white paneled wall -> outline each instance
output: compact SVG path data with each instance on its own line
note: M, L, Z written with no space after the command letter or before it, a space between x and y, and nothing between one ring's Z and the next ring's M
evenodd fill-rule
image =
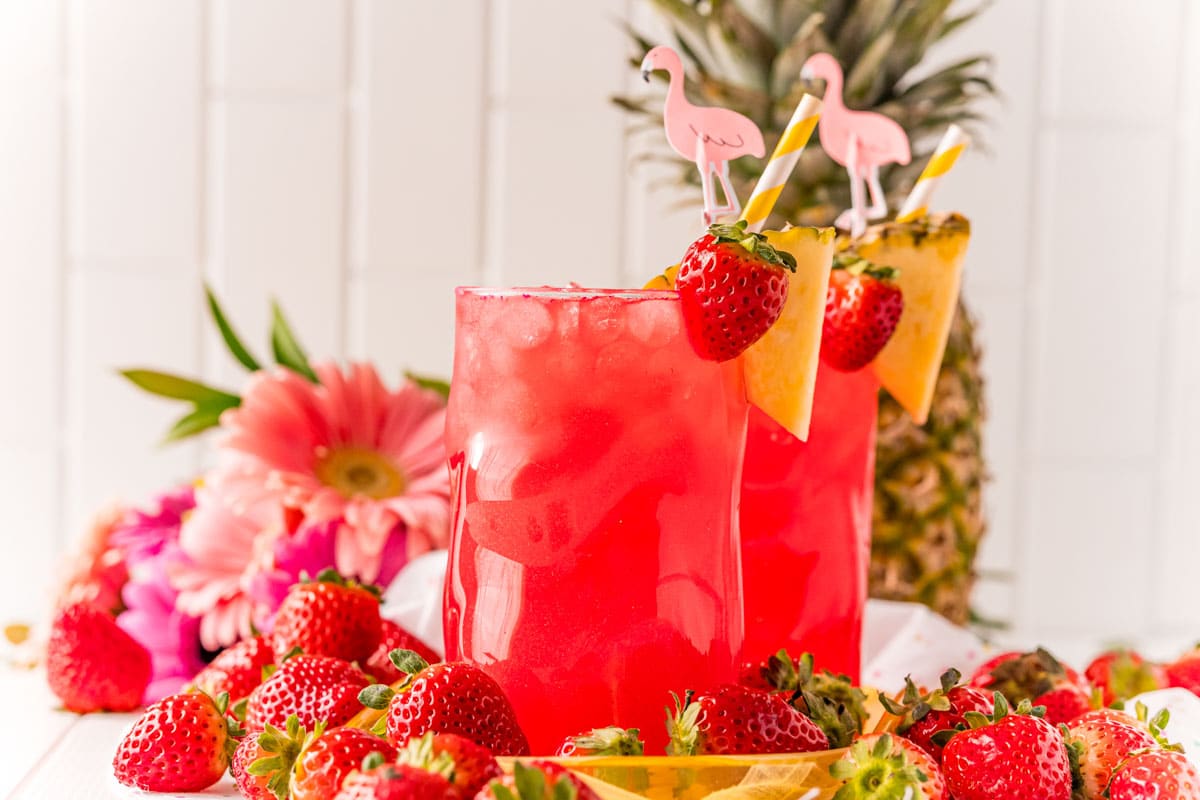
M118 365L165 366L236 386L239 378L201 312L202 280L214 285L247 338L263 343L271 297L278 297L313 354L372 358L393 376L404 367L446 374L451 361L452 286L466 282L629 284L657 271L695 232L696 214L672 208L679 194L651 191L655 173L627 166L642 146L606 98L635 84L619 19L649 20L638 0L456 0L439 3L372 0L0 0L0 349L9 384L0 405L0 507L8 512L0 577L0 618L33 616L44 602L55 557L109 498L132 499L196 471L203 447L155 447L175 409L138 395L112 373ZM991 533L982 559L988 572L1013 576L981 585L981 610L1016 623L1016 635L1081 648L1100 638L1200 636L1200 491L1200 356L1200 11L1190 0L1005 0L937 52L941 59L978 51L994 52L1003 100L992 108L991 153L973 152L946 182L940 201L970 213L976 226L966 292L981 321L990 391Z

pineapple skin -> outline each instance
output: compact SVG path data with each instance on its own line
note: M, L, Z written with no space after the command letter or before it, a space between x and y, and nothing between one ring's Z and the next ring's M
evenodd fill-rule
M668 43L686 53L687 93L694 102L731 108L749 116L761 127L770 153L804 91L821 94L822 87L799 80L800 67L810 54L823 51L836 55L846 74L846 102L851 108L877 111L897 120L908 133L914 150L912 164L886 168L883 177L891 207L898 208L948 124L959 123L980 142L981 103L996 95L988 56L969 57L912 79L908 72L922 63L930 46L970 22L988 4L946 0L898 5L892 0L763 0L750 3L707 3L696 0L645 0L672 34L668 41L652 40L631 29L631 69L653 44ZM987 527L981 509L981 490L987 475L981 449L985 417L984 390L973 318L960 300L945 352L928 421L919 427L886 393L881 391L870 590L873 597L922 602L960 624L968 619L976 551ZM814 136L766 225L777 230L785 223L826 227L850 201L845 171L826 156ZM643 155L662 146L661 90L613 99L634 118L633 151ZM738 196L747 199L761 171L763 163L746 157L730 163ZM698 192L695 166L668 155L678 166L677 181L694 198Z

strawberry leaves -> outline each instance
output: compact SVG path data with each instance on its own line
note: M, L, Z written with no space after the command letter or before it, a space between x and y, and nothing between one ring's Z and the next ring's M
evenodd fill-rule
M778 250L769 243L766 236L760 233L747 231L747 220L740 220L733 225L723 224L712 224L707 231L719 243L737 243L749 253L770 264L782 267L792 272L796 271L797 264L794 256L785 251Z

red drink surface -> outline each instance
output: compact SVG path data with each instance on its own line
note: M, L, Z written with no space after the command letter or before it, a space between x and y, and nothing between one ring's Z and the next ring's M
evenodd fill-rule
M809 440L802 443L755 408L751 412L741 497L741 522L746 620L744 659L755 662L786 646L794 657L805 651L813 652L817 667L859 678L862 621L871 533L878 382L870 368L853 373L839 372L821 364L818 374Z
M743 627L736 503L745 433L746 408L736 368L698 359L684 333L677 295L664 292L478 291L458 290L455 363L447 426L454 508L445 618L447 658L475 660L497 679L511 699L535 754L551 754L567 735L611 724L640 728L650 753L662 752L670 693L734 680Z

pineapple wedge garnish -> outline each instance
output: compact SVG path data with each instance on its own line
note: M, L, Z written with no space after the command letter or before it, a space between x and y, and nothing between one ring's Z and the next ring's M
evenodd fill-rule
M851 244L858 254L872 262L898 268L897 282L903 291L904 308L896 331L871 365L883 386L919 425L927 421L948 337L958 301L963 263L970 236L970 226L967 219L957 213L927 215L911 222L890 222L870 227L860 239Z
M785 272L789 281L788 295L780 316L763 337L741 355L748 400L802 441L807 438L811 417L827 290L835 243L834 228L796 227L783 232L765 231L768 241L778 249L785 250L797 260L796 272ZM645 284L644 289L673 289L679 266L674 264Z
M768 241L778 249L787 251L796 259L796 271L787 273L789 283L788 293L781 315L765 334L742 355L748 400L800 440L807 440L811 418L829 278L835 246L834 228L793 227L783 232L766 231Z

